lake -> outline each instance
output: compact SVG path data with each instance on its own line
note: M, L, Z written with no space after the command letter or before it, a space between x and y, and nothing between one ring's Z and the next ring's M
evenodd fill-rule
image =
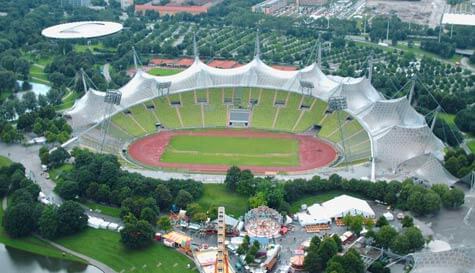
M46 257L15 249L6 246L0 243L0 271L3 273L73 273L101 273L103 272L95 267L75 262L66 261L64 260Z

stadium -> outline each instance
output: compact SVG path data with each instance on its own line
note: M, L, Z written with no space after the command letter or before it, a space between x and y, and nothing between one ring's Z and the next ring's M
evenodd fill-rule
M177 74L168 76L153 76L139 69L128 83L116 92L102 92L90 89L65 115L78 133L76 137L67 143L118 155L127 166L175 172L206 173L223 173L230 165L237 165L261 174L318 174L329 170L333 172L348 166L364 166L369 178L415 177L427 182L453 184L457 180L444 169L439 160L443 154L444 144L433 134L424 117L413 109L409 98L387 99L374 88L368 78L346 78L323 74L317 62L296 71L285 71L272 68L261 61L258 38L255 56L251 62L237 68L223 69L211 67L200 61L196 44L194 62L189 68Z

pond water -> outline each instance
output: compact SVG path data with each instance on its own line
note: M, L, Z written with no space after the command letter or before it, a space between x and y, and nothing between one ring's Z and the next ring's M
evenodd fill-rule
M31 92L35 93L36 96L41 95L42 95L46 96L51 87L47 85L39 83L31 82L30 82L32 89L28 91L25 91L27 92L31 91ZM26 92L21 91L23 92L18 92L17 95L20 98ZM23 82L24 81L18 80L17 81L21 88L21 86Z
M102 273L102 271L93 266L89 266L84 264L46 257L15 249L6 246L0 243L0 272L5 273L79 273Z

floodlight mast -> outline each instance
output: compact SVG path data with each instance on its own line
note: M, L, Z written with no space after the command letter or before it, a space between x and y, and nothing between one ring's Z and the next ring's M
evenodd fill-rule
M116 90L107 90L104 99L105 104L106 102L106 108L104 112L103 123L102 121L101 128L101 134L102 138L99 149L99 152L102 153L104 149L104 147L106 143L106 138L110 128L111 122L111 116L113 111L114 105L120 105L121 101L121 97L122 95L120 91Z
M156 89L157 87L157 96L160 96L169 95L171 85L171 81L166 81L168 82L157 82Z
M346 165L347 171L349 167L349 158L351 155L350 148L346 146L345 141L344 135L342 127L341 115L341 111L342 111L348 108L347 101L346 97L340 96L333 96L329 98L328 103L329 110L332 112L336 111L339 128L342 146Z
M314 88L314 84L312 82L303 80L300 80L299 82L301 89L302 94L305 95L311 95Z

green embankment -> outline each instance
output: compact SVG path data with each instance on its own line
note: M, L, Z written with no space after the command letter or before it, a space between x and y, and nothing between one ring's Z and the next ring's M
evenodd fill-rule
M186 273L197 272L196 269L188 269L187 264L193 265L193 261L171 248L166 247L160 243L155 243L148 248L139 250L128 250L124 248L120 242L120 233L104 230L87 228L88 229L79 234L57 240L58 243L68 248L93 258L109 266L117 272L154 273Z
M265 166L295 166L299 164L298 153L298 142L294 139L260 138L229 137L213 136L203 136L199 137L182 135L179 135L172 138L169 145L162 156L161 161L165 162L182 163L208 164L244 165Z

